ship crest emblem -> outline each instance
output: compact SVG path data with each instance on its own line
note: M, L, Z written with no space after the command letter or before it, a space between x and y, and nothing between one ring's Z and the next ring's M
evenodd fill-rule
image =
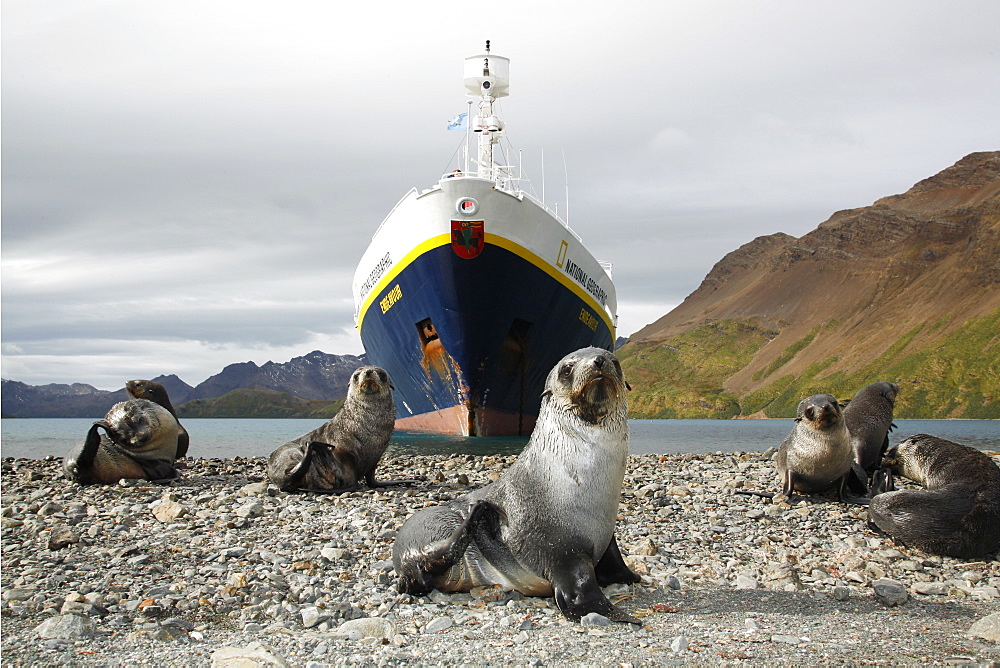
M455 254L464 259L472 259L478 256L483 250L485 243L484 221L451 220L451 245Z

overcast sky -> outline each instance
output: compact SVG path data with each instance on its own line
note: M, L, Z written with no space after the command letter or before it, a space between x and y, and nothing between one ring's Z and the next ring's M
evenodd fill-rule
M445 130L446 121L465 109L462 63L491 40L493 53L511 58L511 95L500 106L508 134L540 192L543 151L547 200L565 213L564 188L568 173L570 223L598 258L614 263L622 335L629 335L679 304L726 253L762 234L806 234L837 210L869 205L949 166L970 152L1000 149L1000 4L996 0L787 2L635 1L626 4L563 2L436 3L215 0L2 0L2 376L31 384L85 382L106 390L120 388L126 379L174 373L193 386L234 361L281 362L312 351L361 354L350 289L355 267L380 221L411 186L430 187L447 167L463 136Z

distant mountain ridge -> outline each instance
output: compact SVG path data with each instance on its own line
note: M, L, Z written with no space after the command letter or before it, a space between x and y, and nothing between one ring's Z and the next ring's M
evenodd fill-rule
M757 238L719 260L697 289L671 312L631 336L619 353L634 389L629 402L634 415L666 417L792 416L801 397L825 391L846 399L867 382L889 380L900 383L897 417L1000 417L1000 152L973 153L936 175L919 182L904 194L881 198L871 206L837 212L801 239L779 233Z
M306 413L322 412L324 403L337 401L345 397L351 372L366 363L366 356L336 355L314 351L284 363L268 362L261 366L248 362L227 365L221 372L192 387L174 375L162 375L152 379L163 384L179 413L184 416L183 405L193 400L203 400L198 410L207 418L212 411L210 400L224 396L234 391L253 388L262 395L256 400L242 403L250 413L241 417L288 417L292 403L287 395L308 401L298 407ZM24 383L4 379L2 383L2 411L4 416L21 417L102 417L111 406L127 397L124 388L114 391L101 390L85 384L32 386ZM224 412L233 413L233 402L226 402ZM274 403L272 409L262 397L270 397Z

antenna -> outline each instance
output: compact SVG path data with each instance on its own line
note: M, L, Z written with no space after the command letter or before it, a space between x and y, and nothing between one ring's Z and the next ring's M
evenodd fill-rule
M569 192L568 169L566 161L564 148L561 148L564 166L565 197L566 201L565 222L569 225Z
M466 119L465 161L464 172L465 175L470 174L470 152L471 130L473 123L472 107L473 102L470 98L467 102L468 108Z
M490 40L486 40L486 52L489 53L490 49Z

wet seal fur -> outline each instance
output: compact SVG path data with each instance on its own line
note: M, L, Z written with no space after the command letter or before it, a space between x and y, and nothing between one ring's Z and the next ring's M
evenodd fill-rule
M496 481L445 505L424 509L411 516L399 530L393 550L393 565L399 577L399 592L420 595L435 589L445 592L469 591L474 586L502 585L530 596L553 596L560 610L572 621L594 611L614 621L641 623L612 604L600 588L613 583L634 583L641 579L625 564L613 535L628 453L627 390L619 362L610 351L587 347L565 356L548 374L538 419L529 441L515 463Z
M855 461L868 476L880 468L880 463L889 443L888 435L893 427L893 415L894 403L900 388L894 383L884 381L869 384L864 387L848 402L843 410L843 418L849 432Z
M163 406L145 399L130 399L114 405L103 419L93 423L83 443L73 447L63 459L64 474L70 479L81 484L112 484L124 479L144 479L152 481L175 480L179 475L174 466L178 448L178 440L181 429L173 415Z
M855 467L851 437L844 420L841 406L833 395L821 394L806 398L799 403L793 429L780 446L775 459L776 468L782 483L782 493L790 497L796 491L810 494L824 491L836 485L839 500L850 503L867 503L866 499L850 495L846 488L848 478L852 476L867 490L864 473Z
M885 467L876 475L880 479L869 507L870 524L904 544L930 553L966 559L972 559L1000 551L1000 467L986 454L971 447L926 434L918 434L908 438L887 452L883 461ZM893 490L892 474L901 475L921 485L925 488Z
M376 467L387 447L394 429L395 413L391 383L385 370L374 366L364 366L355 370L350 380L347 397L340 411L330 420L318 428L280 446L270 455L267 467L267 477L282 490L290 492L302 491L336 493L357 489L362 479L372 488L415 482L410 480L376 481L374 475Z
M181 425L176 412L169 399L167 391L162 384L149 380L131 380L126 382L125 388L130 397L137 399L145 399L153 402L168 410L178 422L180 432L178 440L176 459L185 458L189 448L189 435L186 429Z

